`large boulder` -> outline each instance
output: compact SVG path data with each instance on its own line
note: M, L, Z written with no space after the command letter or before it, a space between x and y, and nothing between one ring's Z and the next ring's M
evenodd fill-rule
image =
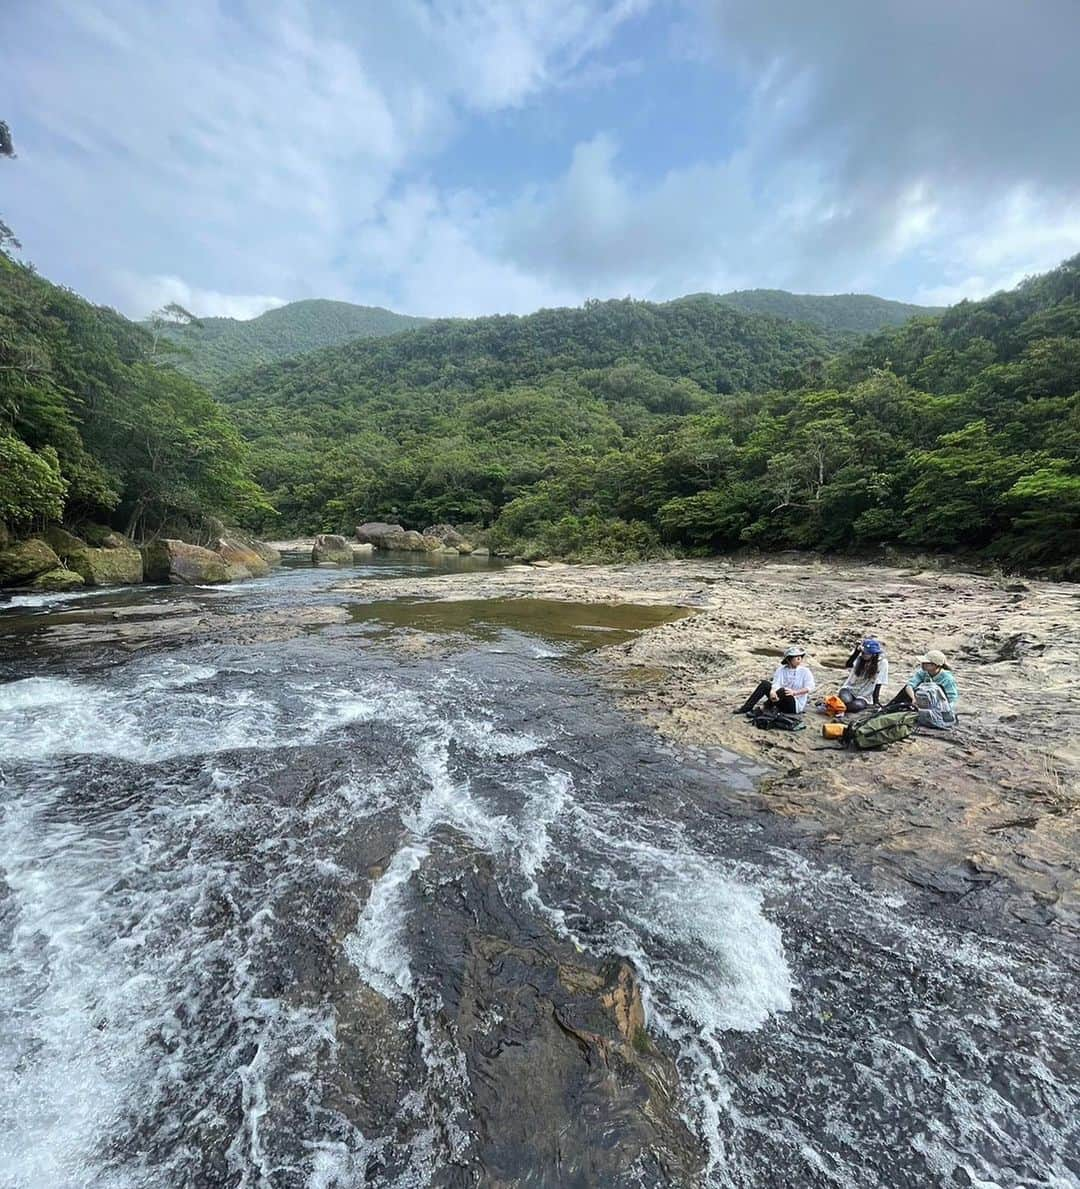
M280 565L282 560L280 552L272 546L265 542L254 537L240 536L239 539L260 556L267 565L272 568ZM236 537L237 533L232 535Z
M438 539L433 537L428 537L414 530L410 530L394 535L387 539L387 544L381 547L397 551L420 552L434 552L440 550L442 546Z
M366 522L355 529L355 538L358 543L372 545L376 548L389 548L394 547L384 543L387 538L405 533L401 525L382 522Z
M446 550L462 553L471 553L473 548L470 542L451 525L443 523L430 526L424 530L424 536L436 538Z
M10 546L0 552L0 586L11 586L26 583L39 575L60 568L60 560L52 548L43 541L36 539L30 539Z
M312 559L313 563L351 564L353 559L352 547L345 537L337 534L321 534L316 537L312 550Z
M460 545L467 545L467 541L452 524L430 524L422 533L426 536L433 536L444 545L450 545L457 549Z
M58 568L39 575L33 579L30 585L32 589L45 592L58 592L82 588L85 584L83 577L79 573L63 568Z
M129 538L106 526L94 524L87 524L80 527L80 533L86 544L92 547L106 549L136 549L135 543Z
M213 540L210 549L220 555L230 568L231 576L235 579L266 576L269 572L270 564L252 546L246 539L239 535L226 534Z
M224 558L216 552L172 538L160 538L143 547L142 554L146 580L152 582L194 585L223 583L231 580L230 568Z
M68 567L82 576L86 586L105 586L133 584L143 582L143 559L138 549L132 547L100 548L85 547L68 553L65 559Z
M88 548L88 542L65 529L59 525L49 525L42 534L42 538L54 551L61 560L65 560L73 554Z

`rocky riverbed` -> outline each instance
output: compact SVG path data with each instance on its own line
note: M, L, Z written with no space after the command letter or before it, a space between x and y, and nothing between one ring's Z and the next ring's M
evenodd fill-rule
M1072 1185L1079 1175L1077 957L1069 897L1064 856L1041 868L1046 884L1023 881L1016 838L1072 846L1067 747L1055 758L1058 802L1031 800L1032 825L1000 828L1008 807L979 811L959 757L1001 745L1040 771L1007 728L1016 692L1062 676L1043 641L1076 630L1068 587L1009 589L982 579L867 571L780 560L752 567L691 562L618 568L495 568L463 558L437 562L377 557L346 570L298 566L233 587L161 587L15 598L0 608L0 1179L15 1189L143 1189L202 1185L238 1189L351 1189L362 1186L877 1187ZM921 740L866 758L814 751L810 734L775 740L729 714L787 637L803 638L821 679L871 615L895 657L927 643L920 633L933 613L970 705L957 745ZM980 883L932 814L949 813L999 846L1001 869ZM912 797L924 797L928 844L917 858L899 843ZM956 781L962 814L899 782L905 764L912 780ZM965 651L976 609L990 619L979 647L1006 648L1005 658ZM923 598L905 629L888 594ZM1076 711L1067 688L1056 698L1063 716Z
M497 572L382 585L379 595L448 600L557 599L600 604L679 605L693 612L687 617L590 655L595 672L616 689L622 705L678 743L727 749L767 763L769 774L748 797L753 803L798 821L822 854L842 852L884 884L914 887L981 912L990 909L1076 937L1080 919L1080 691L1074 678L1080 663L1080 589L1073 585L799 558L745 561L673 561L620 566L514 566ZM786 642L801 642L821 693L836 692L853 644L870 632L887 642L896 690L926 648L942 648L950 657L962 691L962 726L951 734L928 733L875 755L854 755L822 742L813 713L809 730L796 734L756 731L730 712L775 665ZM437 647L437 640L411 640L411 648Z

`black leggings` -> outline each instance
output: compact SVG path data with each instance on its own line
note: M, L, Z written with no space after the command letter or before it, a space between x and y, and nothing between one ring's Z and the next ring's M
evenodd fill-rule
M750 712L763 697L767 697L772 687L770 681L766 680L761 682L740 709L743 712ZM792 696L783 693L777 695L778 700L775 704L781 712L793 714L797 712L795 700Z

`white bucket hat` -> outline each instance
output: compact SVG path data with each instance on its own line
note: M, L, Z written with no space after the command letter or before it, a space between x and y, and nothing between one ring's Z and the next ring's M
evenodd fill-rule
M920 663L929 663L941 667L945 667L947 663L946 655L940 650L933 649L928 651L919 658Z
M802 647L795 645L789 645L783 655L783 659L785 660L795 656L805 656L805 651Z

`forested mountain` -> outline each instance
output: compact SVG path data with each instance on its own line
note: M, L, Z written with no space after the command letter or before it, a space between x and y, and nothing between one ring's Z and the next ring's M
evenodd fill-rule
M423 325L428 319L399 314L386 309L328 300L305 300L289 303L249 320L218 317L203 318L191 323L159 326L161 336L178 348L173 360L176 367L212 388L232 373L360 338L385 336Z
M939 308L919 306L861 294L810 295L770 289L751 289L715 295L715 300L747 314L766 314L819 326L828 331L861 335L901 324L914 316L931 316L944 312Z
M725 549L743 545L845 549L893 543L979 550L1004 561L1080 576L1080 261L1079 257L1015 290L876 333L858 347L823 362L825 334L803 324L739 314L705 295L659 306L630 301L591 303L583 310L552 310L527 317L446 321L391 339L355 343L239 376L223 395L252 445L254 470L279 510L282 529L348 529L355 520L396 515L411 526L440 519L489 525L494 545L515 552L589 558L641 555L667 548Z
M267 509L261 492L249 478L244 443L219 405L189 377L153 363L151 335L107 308L96 307L0 254L0 523L18 534L51 519L108 519L131 532L151 531L167 521L211 513L250 518Z
M873 333L840 354L829 352L836 332L773 317L742 314L706 295L660 305L624 300L514 317L438 321L393 337L362 339L246 372L228 381L219 404L161 354L150 332L47 282L0 254L0 520L18 534L47 519L101 518L134 533L213 512L271 532L350 529L359 519L397 517L410 526L445 520L482 526L500 551L587 559L645 556L664 550L724 550L742 545L847 549L899 543L946 550L963 547L1007 563L1080 578L1080 257L1007 293Z
M775 319L748 318L705 298L656 305L628 300L588 303L584 308L545 310L532 315L441 321L394 338L359 341L236 377L221 393L254 446L254 459L288 529L306 530L346 521L360 509L400 510L411 519L490 521L509 499L550 472L560 459L604 453L677 416L707 407L718 393L764 388L828 355L827 340L814 329Z

